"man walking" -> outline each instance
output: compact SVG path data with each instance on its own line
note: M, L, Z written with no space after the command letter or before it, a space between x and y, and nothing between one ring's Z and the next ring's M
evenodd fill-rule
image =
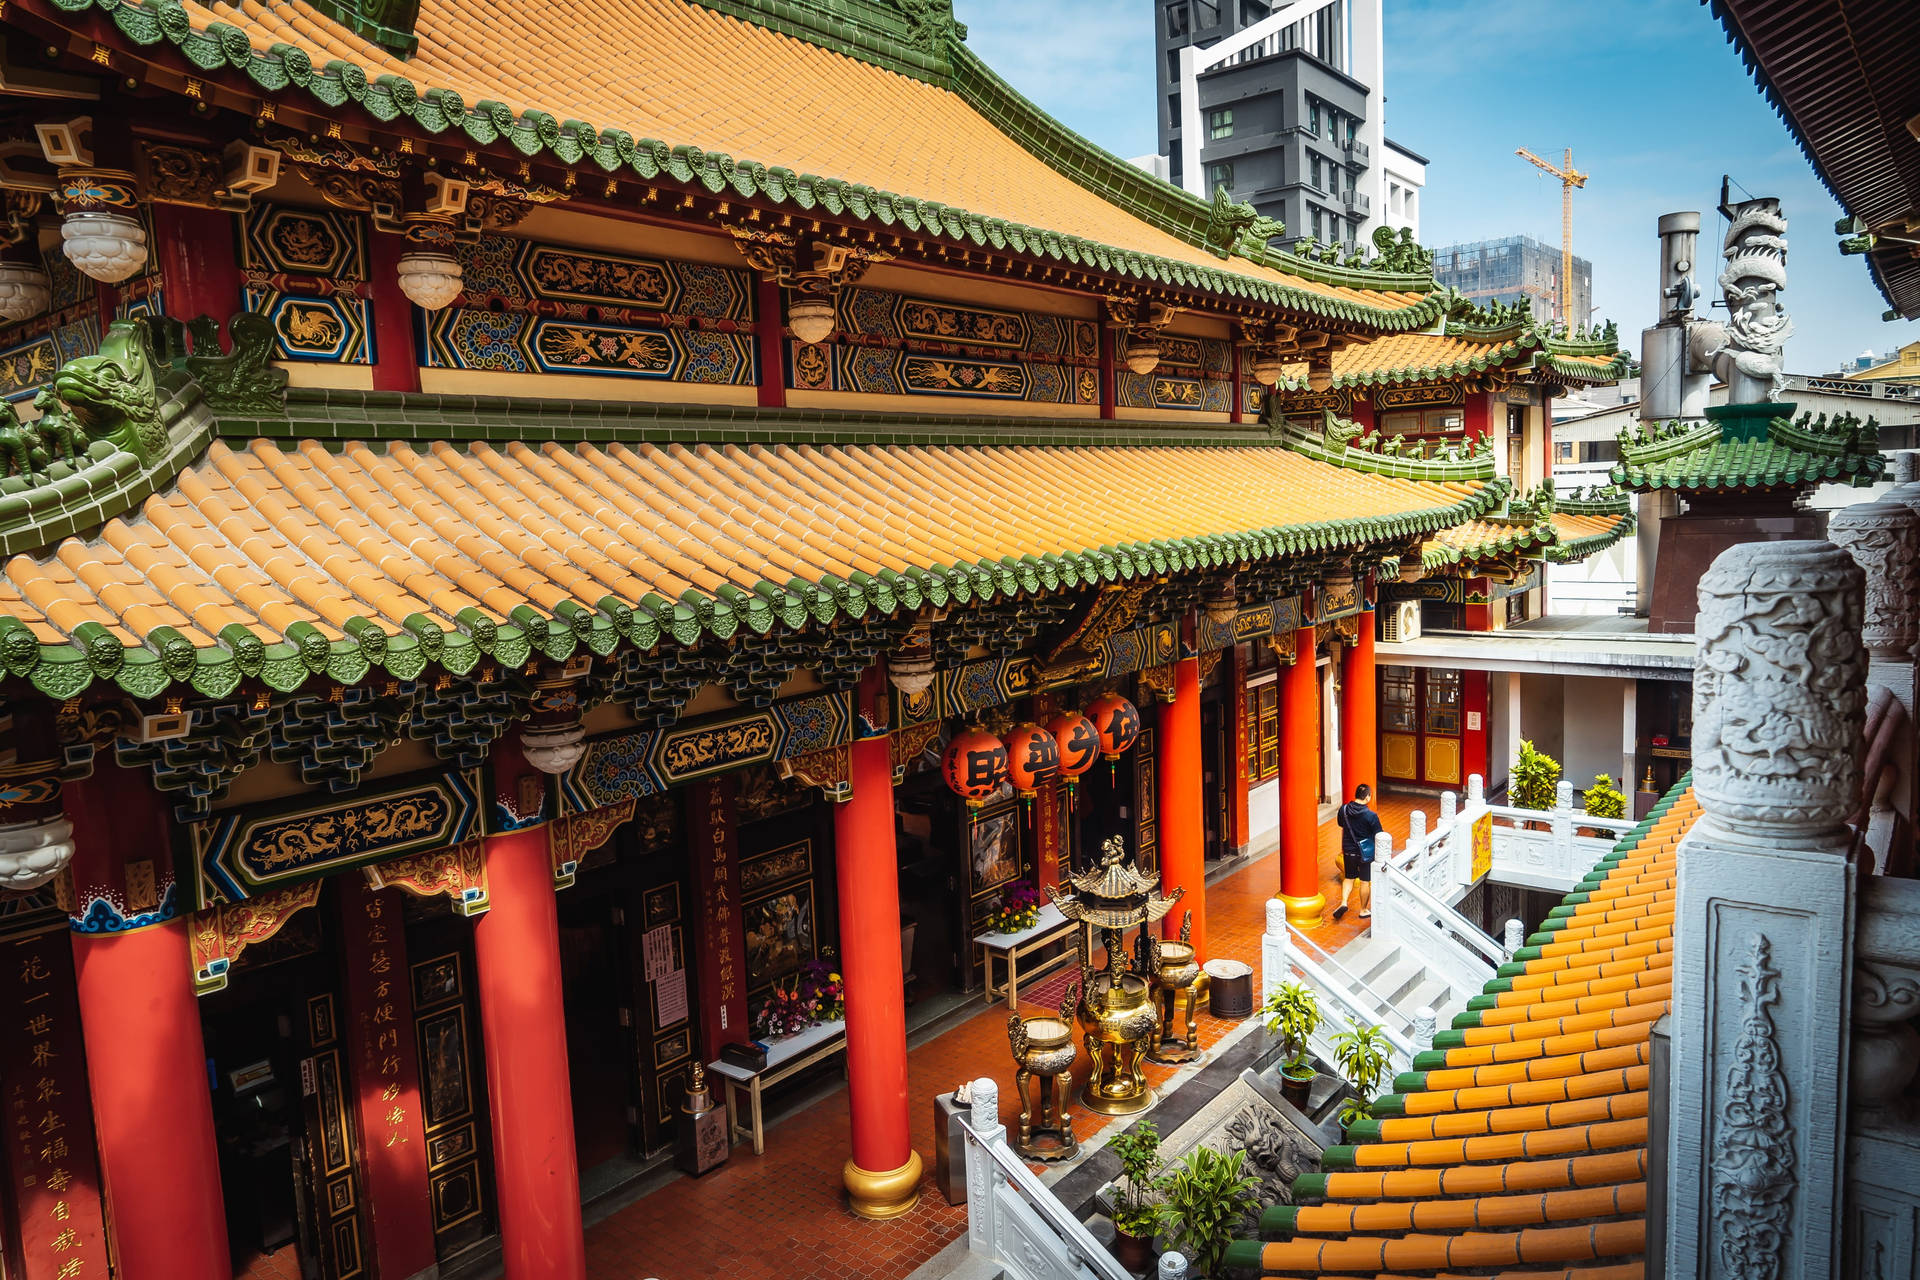
M1334 910L1332 919L1337 921L1352 907L1357 905L1360 919L1370 918L1371 879L1376 836L1384 829L1380 819L1370 806L1371 787L1362 782L1356 787L1352 802L1342 806L1335 817L1342 833L1342 870L1345 882L1340 905ZM1354 885L1359 884L1358 900L1354 902Z

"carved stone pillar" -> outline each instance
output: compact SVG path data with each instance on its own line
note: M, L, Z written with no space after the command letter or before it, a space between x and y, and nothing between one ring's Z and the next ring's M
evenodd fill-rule
M1864 744L1869 806L1867 837L1876 869L1884 868L1901 819L1911 823L1920 793L1916 788L1915 692L1916 688L1915 647L1920 631L1920 516L1903 502L1881 500L1835 511L1829 521L1829 538L1853 557L1865 574L1863 642L1868 654L1867 680L1873 702L1881 710L1873 740ZM1891 695L1892 705L1885 705L1881 689Z
M1841 1275L1840 1206L1844 1161L1856 878L1846 822L1859 790L1866 665L1859 639L1865 575L1846 553L1823 540L1746 543L1721 554L1699 584L1698 652L1694 689L1694 790L1704 813L1678 854L1674 956L1666 1268L1667 1276L1824 1280Z

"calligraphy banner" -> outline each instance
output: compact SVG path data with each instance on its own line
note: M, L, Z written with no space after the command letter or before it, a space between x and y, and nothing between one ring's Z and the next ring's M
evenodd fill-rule
M69 936L63 928L20 938L0 947L0 1072L5 1158L15 1219L0 1235L15 1251L7 1260L21 1267L24 1280L107 1277L108 1271L98 1168Z
M698 783L688 794L688 855L694 863L694 896L698 922L695 931L698 987L703 994L699 1015L706 1055L711 1059L724 1044L751 1040L746 994L747 986L745 933L740 901L734 807L735 779L725 776Z

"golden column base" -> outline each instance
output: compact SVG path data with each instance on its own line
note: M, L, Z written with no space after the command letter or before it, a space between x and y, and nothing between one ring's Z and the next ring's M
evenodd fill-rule
M861 1169L850 1157L843 1167L843 1184L848 1194L848 1207L855 1215L872 1220L886 1220L904 1215L917 1206L924 1165L918 1153L910 1150L907 1162L895 1170L877 1173Z
M1304 928L1319 927L1323 922L1326 904L1324 895L1316 893L1310 897L1297 897L1281 894L1274 895L1286 904L1286 916L1289 923Z

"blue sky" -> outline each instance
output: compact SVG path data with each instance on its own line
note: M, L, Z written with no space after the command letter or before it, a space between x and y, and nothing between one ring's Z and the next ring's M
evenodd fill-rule
M1637 350L1638 330L1653 319L1657 215L1682 208L1703 212L1703 240L1718 244L1717 200L1723 172L1754 195L1779 195L1791 224L1790 286L1785 296L1797 329L1787 351L1790 370L1820 374L1868 347L1881 352L1920 338L1920 323L1880 321L1885 304L1858 258L1841 258L1831 228L1840 213L1704 6L1693 0L1420 0L1386 0L1387 133L1430 161L1420 237L1429 246L1517 233L1559 244L1560 185L1513 154L1521 145L1555 160L1568 145L1590 184L1574 196L1574 252L1593 261L1598 315L1619 321L1623 339ZM973 49L1036 103L1107 149L1128 158L1155 150L1152 19L1158 0L955 0Z

